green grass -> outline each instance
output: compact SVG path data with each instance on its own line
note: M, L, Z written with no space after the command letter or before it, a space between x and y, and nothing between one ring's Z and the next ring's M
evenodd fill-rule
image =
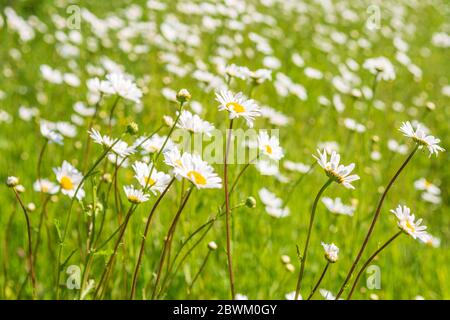
M361 176L353 192L334 183L326 192L326 196L342 198L345 204L356 198L358 206L354 216L335 219L321 202L318 207L302 291L305 298L325 265L320 241L333 242L341 249L339 261L331 267L321 286L336 293L342 283L367 231L380 195L380 187L385 186L406 157L387 150L387 141L391 138L413 146L398 130L402 121L417 119L427 125L434 135L442 139L442 147L449 149L449 98L441 94L441 88L449 83L448 49L433 46L430 39L435 32L448 30L449 8L445 1L426 1L414 7L406 0L397 5L404 7L403 26L397 32L409 45L408 56L423 70L423 78L418 82L395 58L396 50L385 29L394 30L389 21L400 16L392 11L393 1L385 1L381 13L381 30L371 32L364 27L368 1L341 1L361 18L355 22L346 21L337 13L336 22L326 21L323 8L309 3L307 13L299 14L280 3L271 8L264 7L259 1L250 1L258 11L275 19L276 26L267 25L268 19L248 25L241 32L222 27L211 33L202 32L201 44L188 50L184 44L179 44L176 52L181 62L195 70L195 62L204 61L212 73L216 71L210 59L217 54L218 36L242 33L243 41L237 48L243 53L255 45L247 38L250 31L265 36L282 64L279 70L307 89L309 99L302 101L294 96L280 97L270 81L256 88L253 97L263 105L268 105L292 117L290 125L280 128L280 140L286 155L285 159L311 164L318 142L338 141L343 164L356 162L356 173ZM0 108L13 116L12 123L0 122L0 179L5 182L8 175L18 176L27 190L21 196L25 203L34 202L38 209L30 214L33 228L38 226L42 197L31 188L36 178L37 159L44 140L40 135L37 118L27 123L19 118L18 109L21 105L38 107L42 118L54 121L70 121L73 103L86 100L87 64L99 65L101 57L105 56L120 64L138 79L148 75L151 79L143 99L143 112L136 113L131 102L120 102L116 114L119 120L113 131L117 137L129 121L138 122L141 134L150 133L159 126L163 115L175 115L176 105L162 97L161 89L167 87L177 90L187 88L204 109L203 118L223 130L227 127L226 114L218 111L213 91L208 92L190 75L179 77L166 71L160 56L168 50L149 42L150 51L135 58L119 50L116 32L110 32L111 46L90 53L84 40L80 47L80 55L73 58L77 66L73 70L82 80L79 88L52 84L42 79L39 66L45 63L64 72L70 71L68 60L58 54L53 43L47 43L43 38L56 34L51 15L66 17L66 4L54 5L52 1L0 1L0 10L9 5L22 17L35 15L48 26L48 31L25 43L19 40L18 35L4 26L0 30L0 90L6 94L0 102ZM381 290L365 289L365 275L354 297L367 300L374 292L381 299L412 299L418 295L431 299L450 299L450 253L449 152L428 158L427 152L418 152L389 192L365 257L397 231L396 223L389 211L400 203L409 205L416 215L423 218L430 232L441 239L440 248L431 248L403 235L379 256L374 263L381 269ZM232 206L252 195L259 201L255 209L242 207L232 211L233 249L236 290L252 299L284 299L285 294L294 290L299 266L296 245L302 248L305 240L310 210L315 195L327 178L317 166L295 190L290 204L290 217L275 219L267 214L257 192L264 186L284 199L289 188L272 177L262 176L252 166L245 174L231 200ZM173 299L229 299L225 231L225 220L221 218L187 259L184 265L174 278L164 298ZM388 57L396 68L396 81L379 83L375 98L385 103L385 111L371 110L372 127L365 135L350 134L341 121L348 116L364 123L368 107L366 100L352 106L352 97L341 95L347 109L340 115L331 107L323 107L316 101L321 94L331 99L336 90L331 83L331 78L340 73L333 59L343 62L350 57L362 66L357 72L364 85L371 86L372 76L362 68L365 59L381 55ZM0 191L0 297L4 299L31 298L31 288L27 281L26 260L27 241L25 219L12 191L5 186ZM69 197L58 194L48 207L42 241L35 265L40 299L54 299L58 248L54 219L64 222L70 205ZM131 220L104 298L111 299L128 298L134 266L146 218L155 197L140 206ZM177 182L159 207L149 234L138 285L137 298L150 297L155 272L166 232L179 203L181 183ZM185 238L216 213L223 200L223 190L195 190L181 218L173 244L174 253ZM68 159L80 169L86 137L86 126L79 127L76 139L65 138L64 146L50 145L44 157L42 175L54 181L53 169ZM87 215L76 203L63 256L75 251L68 264L84 267ZM314 41L319 35L318 25L345 33L350 39L367 38L372 46L367 49L335 44L332 52L320 51ZM80 5L102 18L115 14L125 19L122 9L133 3L145 8L145 1L114 1L79 1ZM170 0L165 11L144 12L145 18L159 25L171 14L194 29L202 30L201 17L176 11L176 0ZM434 205L424 202L412 183L423 176L442 189L442 204ZM321 70L325 74L322 80L311 80L289 59L294 51L300 53L308 66ZM207 253L207 242L215 240L220 248L213 253L189 296L187 289ZM263 67L263 54L256 52L255 57L237 56L228 62L254 69ZM118 227L117 210L112 200L107 208L104 240ZM121 169L118 179L124 208L128 207L121 186L133 183L132 169ZM378 147L383 157L379 162L368 159L368 150L373 134L380 138ZM98 282L107 256L99 254L95 258L90 278ZM422 95L436 105L436 111L427 114L423 103L413 104ZM289 255L296 268L294 273L287 271L279 258L284 254ZM99 181L97 176L86 183L87 203L92 201L92 184ZM249 86L243 81L232 82L232 90L247 92ZM61 298L78 298L78 291L61 288ZM106 116L114 97L103 100L101 116ZM81 31L84 36L93 36L89 24L82 19ZM91 164L101 153L101 147L92 145ZM257 119L255 128L275 128L262 119ZM405 107L404 113L392 110L393 102L401 102ZM242 166L230 166L230 176L235 177ZM11 50L19 50L22 56L16 60L11 57ZM149 41L139 37L131 41L138 45ZM294 181L300 175L282 171ZM416 28L409 34L405 27L406 22ZM69 275L61 273L61 283L65 283ZM323 32L320 37L329 40L329 32ZM222 176L222 165L213 165ZM244 121L238 120L237 127L245 127ZM167 166L161 164L158 169L168 171ZM112 250L113 241L105 249ZM302 24L300 18L310 20Z

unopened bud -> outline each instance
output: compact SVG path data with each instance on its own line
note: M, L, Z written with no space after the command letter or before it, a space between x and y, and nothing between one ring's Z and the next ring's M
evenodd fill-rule
M187 89L182 89L177 93L176 97L179 103L180 102L182 104L190 100L191 99L191 95Z
M256 206L256 199L254 197L250 196L246 198L245 205L249 208L255 208Z
M18 178L14 176L9 176L7 179L6 184L7 186L12 188L17 186L19 183L19 178Z
M139 129L138 124L134 122L130 122L127 126L127 133L131 135L136 135L138 133Z
M208 243L208 247L209 249L215 251L213 250L217 250L218 246L214 241L212 241Z
M168 116L163 116L164 123L169 127L172 127L174 125L174 121L172 117Z

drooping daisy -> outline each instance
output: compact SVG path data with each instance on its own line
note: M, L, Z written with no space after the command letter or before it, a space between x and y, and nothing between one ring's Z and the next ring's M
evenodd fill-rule
M220 111L225 110L229 112L230 119L242 117L246 120L248 126L253 128L253 122L256 117L260 116L260 112L259 108L256 103L252 99L248 99L241 93L234 94L229 91L223 90L216 94L216 100L220 103L219 108Z
M321 242L322 245L325 252L325 258L331 263L335 263L338 259L339 249L334 243L328 244Z
M445 151L445 149L439 146L440 139L436 138L431 135L427 135L425 131L421 127L420 125L417 125L416 130L414 130L413 126L409 121L403 122L401 127L399 130L406 136L410 138L419 145L419 150L425 146L430 151L430 157L434 152L437 156L440 151Z
M284 154L283 150L280 146L278 137L274 135L273 134L270 138L267 132L263 130L259 132L258 139L258 147L262 154L266 155L268 157L273 160L277 161L283 158Z
M353 216L355 209L353 206L343 204L341 198L338 197L334 199L328 197L324 197L323 196L322 201L329 211L335 214Z
M129 202L135 204L139 204L148 201L150 196L149 195L144 193L142 189L137 189L133 186L124 186L124 191Z
M67 195L71 198L73 198L78 188L79 188L76 196L78 200L84 199L85 193L83 189L83 186L79 186L84 176L75 168L71 164L64 160L62 166L57 168L53 168L57 180L60 186L60 189L63 194Z
M59 190L59 186L47 179L42 179L35 181L35 183L33 184L33 188L36 192L40 192L48 194L56 194Z
M182 110L181 114L177 123L177 127L188 131L194 133L199 133L204 134L209 137L211 136L211 132L216 128L210 123L200 118L197 114L193 114L186 110Z
M356 164L352 163L350 165L346 166L339 164L340 160L340 155L333 151L331 154L330 161L328 161L327 151L325 149L322 154L319 149L317 151L320 157L312 156L317 160L319 165L324 169L327 176L337 183L341 184L345 187L350 189L354 189L354 187L351 183L361 178L357 175L350 175Z
M214 170L207 162L203 161L199 155L193 155L186 152L181 157L181 167L174 167L174 174L178 175L192 182L196 187L200 189L207 188L222 188L221 179Z
M167 186L170 181L171 177L167 174L163 172L158 171L155 169L152 170L153 164L148 164L140 161L136 161L132 166L135 173L135 177L143 188L147 188L155 194L158 192L162 192ZM149 175L151 171L151 176Z
M411 213L410 207L400 205L395 209L389 211L394 214L398 220L397 224L400 229L415 239L417 238L422 241L426 240L427 231L425 231L428 227L421 225L422 219L415 220L415 215Z

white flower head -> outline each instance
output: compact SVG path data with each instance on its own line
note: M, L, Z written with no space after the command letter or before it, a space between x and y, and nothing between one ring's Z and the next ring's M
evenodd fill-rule
M366 60L363 65L363 68L367 69L369 72L377 76L377 80L381 79L385 81L394 80L396 76L394 68L391 62L385 57L379 57L375 58L371 58Z
M61 193L62 193L72 198L76 195L78 200L84 199L85 193L80 184L83 178L83 175L67 161L63 161L62 167L54 168L53 169L60 187Z
M136 103L140 103L140 100L142 96L142 92L131 79L127 78L124 74L120 73L112 73L105 76L110 85L113 93L125 99L131 100Z
M139 204L148 201L150 196L149 195L144 193L142 189L137 189L133 186L124 186L124 191L129 202L135 204Z
M234 95L231 91L223 90L216 94L216 100L220 103L219 108L220 111L225 110L229 112L230 119L238 118L243 117L249 127L253 127L253 123L255 118L261 115L260 110L258 106L253 99L247 99L242 93L238 93Z
M193 155L189 153L185 153L180 157L181 166L177 167L174 167L174 174L178 175L192 182L198 189L209 188L222 188L221 179L215 172L213 168L207 162L203 161L199 155Z
M52 182L47 179L42 179L35 181L35 183L33 184L33 188L36 192L40 192L48 194L54 194L58 193L59 189L59 186L56 184Z
M327 176L337 183L341 184L345 187L350 189L354 189L354 187L351 183L361 178L357 175L350 175L356 164L352 163L350 165L346 166L339 164L340 160L340 155L333 150L331 154L330 161L328 161L328 157L326 149L324 149L322 154L319 149L317 151L320 157L312 156L317 160L319 165L324 169Z
M63 144L63 139L64 139L62 135L56 131L56 124L51 123L47 121L41 121L40 126L40 131L44 138L45 138L50 142L48 143L53 143L61 145Z
M334 199L328 197L324 197L323 196L322 201L329 211L335 214L345 215L349 216L353 216L355 209L353 206L343 204L342 200L338 197Z
M258 136L258 147L261 153L265 155L271 159L277 161L283 158L284 154L283 150L280 145L279 140L277 136L273 135L270 138L266 130L261 130Z
M286 300L295 300L295 297L296 293L297 292L293 291L288 293L285 295ZM299 293L297 300L303 300L301 295Z
M170 175L155 169L152 170L153 164L148 164L140 161L136 161L132 166L135 173L135 177L139 183L143 188L147 188L155 194L158 192L162 193L169 183L171 179Z
M395 209L389 211L394 214L397 218L397 224L400 229L415 239L417 238L423 242L426 238L427 232L425 231L428 227L421 225L422 219L415 220L415 215L411 213L410 207L400 205Z
M413 125L408 121L403 123L399 130L406 136L410 138L417 143L420 149L424 147L428 148L430 155L434 154L438 155L439 152L445 151L446 150L438 145L441 140L431 135L427 135L427 134L419 124L414 131Z
M321 242L322 245L325 252L325 258L331 263L335 263L338 259L339 249L334 243L328 244Z
M208 137L210 137L212 131L216 128L210 123L200 118L197 114L193 114L186 110L182 110L179 119L177 123L177 127L188 131L194 133L199 133L204 134Z

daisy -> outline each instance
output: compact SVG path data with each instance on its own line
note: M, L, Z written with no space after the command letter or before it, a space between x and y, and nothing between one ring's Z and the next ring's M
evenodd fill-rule
M294 300L295 298L296 292L294 291L292 292L290 292L285 295L286 300ZM303 300L301 295L299 294L298 298L296 299L299 300Z
M33 185L33 189L37 192L40 192L50 194L56 194L59 190L59 186L52 182L47 179L39 179L41 180L37 180Z
M105 76L110 85L113 93L125 99L131 100L136 103L140 103L140 100L142 96L142 92L131 79L127 78L124 74L120 73L112 73Z
M279 144L279 140L277 136L273 135L270 138L266 131L261 131L258 136L258 146L261 153L265 155L271 159L277 161L283 158L284 154L283 150L280 146Z
M139 183L143 188L147 188L155 194L158 192L162 193L167 186L171 179L170 175L163 173L165 172L160 172L153 168L152 171L153 164L148 164L140 161L136 161L132 166L135 173L135 177ZM151 171L151 176L149 175Z
M53 168L55 175L60 187L61 192L65 195L67 195L71 198L73 198L78 188L79 188L76 196L78 200L84 199L85 193L83 189L81 185L80 189L79 186L84 176L75 168L71 164L64 160L62 166L57 168Z
M137 189L132 186L124 186L124 191L126 195L129 202L133 204L139 204L148 201L150 196L149 195L144 193L141 189Z
M278 197L267 189L265 188L263 188L258 191L258 193L262 203L267 206L274 207L281 207L282 205L282 199Z
M430 153L430 157L434 152L437 156L440 151L446 151L442 148L438 144L441 140L431 135L427 135L420 125L416 125L416 130L414 130L413 126L408 120L407 122L403 122L401 127L399 130L406 136L410 138L419 145L419 149L423 148L424 146L427 147Z
M392 64L387 58L383 57L378 57L376 58L371 58L366 60L363 65L363 68L368 70L371 73L377 76L377 80L379 81L381 79L386 81L393 80L394 80L396 76L394 68Z
M248 296L238 293L236 293L235 298L235 300L248 300Z
M98 78L91 78L93 79L88 79L86 83L89 91L94 94L112 94L114 93L114 89L112 87L110 82L105 80L101 80Z
M102 145L107 148L110 148L113 144L114 142L112 138L106 135L101 135L100 132L93 128L87 132L89 135L95 143Z
M266 206L265 209L267 213L271 216L275 218L283 218L289 216L290 212L290 209L287 207L282 208L280 207L276 207Z
M295 171L302 173L307 173L311 168L311 166L309 165L305 165L304 163L289 161L291 160L285 160L283 163L283 165L286 170Z
M41 121L40 126L40 131L44 138L48 140L50 142L48 143L53 143L61 145L63 144L63 136L59 133L52 127L54 127L52 123L45 121Z
M355 209L353 206L343 204L341 198L338 197L334 199L328 197L324 197L323 196L322 201L329 211L335 214L353 216Z
M325 258L331 263L335 263L338 259L339 249L334 243L328 244L321 242L322 245L325 252Z
M230 77L233 77L238 78L242 80L246 80L248 77L250 73L250 70L246 67L240 66L234 65L236 64L232 64L225 67L225 74Z
M181 154L179 149L176 146L171 149L163 151L164 158L164 162L168 165L174 168L182 168L183 165L181 161Z
M140 145L142 149L143 149L145 153L156 153L160 152L167 138L167 136L159 136L158 134L154 134L149 140L148 137L141 137L137 139L133 145L134 146L136 147ZM163 151L169 150L173 149L175 145L171 139L168 139L165 146Z
M422 192L421 198L425 201L434 204L440 204L442 201L441 197L432 193L428 192L424 192L423 194Z
M421 225L422 219L415 220L415 215L411 213L411 209L406 206L399 205L395 210L390 210L391 213L395 214L398 220L397 224L400 229L415 239L417 238L422 241L426 240L427 234L426 230L426 226Z
M106 135L101 135L100 132L92 128L88 133L95 143L102 145L107 149L112 147L111 151L123 158L135 153L135 148L132 146L128 146L128 144L121 140L115 140L110 137Z
M414 184L415 189L418 190L425 191L431 194L438 195L440 195L441 191L440 188L435 185L424 178L420 178L420 179L415 181Z
M336 297L331 293L333 292L323 289L319 289L319 291L322 296L325 300L336 300ZM343 299L339 299L337 300L341 300Z
M325 148L322 154L318 148L319 157L313 156L317 161L319 165L324 169L327 176L337 183L341 184L345 187L350 189L354 189L354 187L351 183L361 178L357 175L349 175L354 168L356 164L352 163L350 165L346 166L339 164L340 160L340 155L333 151L331 155L330 161L328 161L327 152Z
M408 151L408 146L405 144L399 144L396 140L392 139L389 139L388 142L388 148L390 151L405 155Z
M181 167L174 167L174 174L178 175L192 182L198 189L209 188L222 188L221 179L214 171L214 170L207 162L203 161L199 155L193 155L189 153L185 153L180 157Z
M253 127L254 118L260 116L260 111L257 105L254 100L245 98L242 93L238 93L235 95L229 91L223 90L216 94L216 100L220 103L219 108L220 111L225 110L229 112L230 119L242 117L246 120L248 126Z
M440 247L441 241L439 238L435 237L432 235L428 233L427 233L423 236L422 240L424 243L435 248L436 248Z
M177 123L177 127L188 131L194 133L199 133L204 134L208 137L210 137L212 131L216 128L212 124L207 121L202 120L199 116L186 110L182 110L181 114Z

